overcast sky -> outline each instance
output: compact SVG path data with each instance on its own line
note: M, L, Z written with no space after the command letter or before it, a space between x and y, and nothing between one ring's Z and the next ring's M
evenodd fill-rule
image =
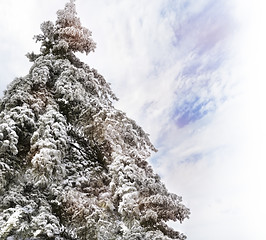
M190 240L262 240L266 239L264 214L266 214L265 173L266 116L265 111L265 41L265 3L261 0L246 1L234 0L107 0L76 0L77 10L83 25L91 30L97 45L96 52L80 58L101 73L111 85L115 93L120 99L116 107L124 111L149 133L152 141L159 151L155 154L149 160L156 172L160 174L170 191L182 196L185 204L192 210L191 218L181 225L176 223L170 225L184 232ZM32 39L33 35L40 33L39 26L44 20L56 20L56 10L64 8L65 0L0 0L0 96L13 78L27 75L31 65L25 56L26 52L37 51L39 47Z

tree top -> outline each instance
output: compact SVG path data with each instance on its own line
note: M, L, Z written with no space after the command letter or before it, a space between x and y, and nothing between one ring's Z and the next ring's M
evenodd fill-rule
M76 8L75 4L75 0L70 0L65 6L65 8L57 11L57 19L55 24L51 21L46 21L41 24L41 31L44 33L34 36L36 42L39 41L41 42L41 53L44 55L51 53L55 55L64 55L68 53L79 52L88 54L89 52L94 51L96 47L96 43L92 40L91 35L91 31L81 25L80 19L77 16Z

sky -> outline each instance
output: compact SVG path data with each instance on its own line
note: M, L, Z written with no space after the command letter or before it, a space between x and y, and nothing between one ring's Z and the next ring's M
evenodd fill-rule
M186 234L189 240L235 240L266 239L265 225L266 199L265 185L266 181L265 144L266 129L265 94L264 66L266 53L265 15L264 11L266 3L261 0L246 1L234 0L155 0L151 1L115 0L76 0L77 11L83 25L92 31L92 37L97 44L96 52L87 55L77 55L85 62L100 72L111 85L113 90L120 100L114 105L133 119L147 132L158 151L149 160L155 171L159 174L169 190L183 197L183 203L192 210L190 218L181 224L171 222L170 225ZM0 0L0 97L8 84L16 77L25 76L28 72L31 64L24 55L28 52L38 52L39 45L31 38L40 33L39 26L43 21L56 19L56 10L64 8L65 0Z

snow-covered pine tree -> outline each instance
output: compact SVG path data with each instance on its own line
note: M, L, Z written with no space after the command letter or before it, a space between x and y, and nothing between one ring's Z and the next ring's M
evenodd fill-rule
M181 202L181 197L169 192L147 162L150 152L155 150L146 133L124 113L114 108L113 103L116 98L105 79L95 70L83 63L73 53L77 51L88 53L95 49L95 44L91 38L91 32L82 26L76 14L74 0L69 0L64 9L57 12L58 17L55 24L49 21L41 25L42 34L35 36L36 40L41 42L41 54L27 54L33 64L27 76L15 79L9 86L0 102L0 239L54 239L123 240L185 239L184 235L168 227L166 222L170 220L182 222L189 215L189 211Z

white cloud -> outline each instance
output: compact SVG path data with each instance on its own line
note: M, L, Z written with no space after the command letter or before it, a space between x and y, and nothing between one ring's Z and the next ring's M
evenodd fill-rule
M239 152L243 143L242 137L241 111L238 111L239 101L226 102L217 112L198 121L182 129L171 127L171 130L165 138L167 149L158 159L157 168L169 188L184 197L185 202L191 209L191 219L185 222L183 227L184 231L189 233L191 239L221 239L235 237L244 239L249 232L241 229L247 229L248 225L248 220L243 218L247 207L243 204L249 204L247 193L247 186L243 186L246 182L245 178L247 162Z
M176 128L176 126L170 126L163 139L165 141L163 154L158 157L159 162L157 168L170 189L184 196L185 201L192 211L191 219L185 222L182 228L188 233L190 239L265 239L264 222L266 193L264 189L265 177L265 128L266 113L264 109L265 97L265 84L263 78L264 73L263 66L265 53L265 33L262 26L265 18L262 12L262 1L247 8L244 15L243 8L237 17L243 21L241 25L242 31L235 35L231 51L236 55L227 67L218 72L224 77L224 71L229 71L228 78L235 83L226 91L226 96L232 96L219 106L215 112L181 129ZM192 161L183 161L198 153L202 154ZM217 87L218 93L224 89L219 86Z

